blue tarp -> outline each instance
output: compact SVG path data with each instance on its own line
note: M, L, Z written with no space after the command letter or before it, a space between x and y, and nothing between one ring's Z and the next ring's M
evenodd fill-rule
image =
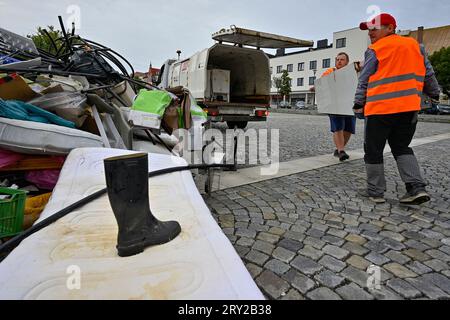
M2 55L0 55L0 65L4 65L17 62L20 62L20 60L17 60L17 59Z
M19 120L28 121L38 122L43 123L54 124L71 128L75 128L75 123L66 120L54 114L37 107L30 104L25 103L21 101L11 100L6 101L0 98L0 117Z

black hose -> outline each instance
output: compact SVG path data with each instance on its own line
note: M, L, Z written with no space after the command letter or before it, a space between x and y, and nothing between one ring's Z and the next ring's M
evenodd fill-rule
M42 221L34 225L29 229L16 236L0 246L0 255L9 252L19 245L24 240L30 236L52 224L70 213L74 210L79 208L99 198L107 193L107 187L94 193L63 209ZM180 167L174 167L160 170L149 173L148 177L151 178L172 173L197 169L220 168L231 168L235 165L224 165L217 164L213 165L192 165Z
M67 47L69 51L73 54L73 51L71 46L70 43L67 33L65 29L65 27L61 16L58 16L59 21L62 31L66 44Z
M58 52L58 49L55 42L46 29L43 29L43 31L49 39L55 51L55 53Z
M102 79L105 77L94 74L83 73L73 72L69 72L57 70L37 69L18 68L16 67L6 67L0 66L0 71L11 72L25 72L36 73L51 74L65 76L73 75L78 76L84 76L89 78L93 78Z

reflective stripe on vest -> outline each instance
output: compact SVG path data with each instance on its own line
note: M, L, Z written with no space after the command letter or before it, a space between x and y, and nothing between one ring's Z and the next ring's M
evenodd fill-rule
M413 111L419 111L421 107L421 96L423 89L426 70L423 56L420 50L419 44L413 38L406 38L396 35L391 35L380 40L370 47L375 53L379 63L377 72L370 77L368 86L367 97L367 103L365 109L365 113L367 116L399 113Z

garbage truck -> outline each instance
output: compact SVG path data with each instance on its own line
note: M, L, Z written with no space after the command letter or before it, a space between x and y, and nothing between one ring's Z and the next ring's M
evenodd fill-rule
M245 129L250 121L266 121L269 113L270 101L271 77L269 57L261 48L274 49L304 47L313 47L313 42L240 28L232 26L228 29L222 29L211 36L217 42L211 47L203 50L184 60L167 60L162 67L158 81L159 88L166 89L183 86L189 90L202 108L208 113L208 117L211 122L226 122L229 128Z

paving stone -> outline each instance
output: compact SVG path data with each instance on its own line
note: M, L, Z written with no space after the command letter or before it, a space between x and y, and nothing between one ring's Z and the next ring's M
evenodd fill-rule
M246 259L250 262L252 262L257 265L262 266L264 265L269 258L269 256L267 255L254 250L252 250L246 255Z
M407 299L413 299L423 296L421 295L423 294L410 284L404 280L398 279L393 279L389 281L388 280L387 286L399 294L403 297Z
M253 279L254 279L260 275L262 272L264 270L260 267L254 264L250 263L249 262L246 266L246 267L250 273Z
M350 254L350 252L344 249L342 249L338 247L330 245L327 245L322 249L324 253L325 253L338 259L342 259L340 260L347 258Z
M375 252L371 252L365 257L367 260L380 267L391 261L390 259L383 255Z
M406 247L406 246L400 242L397 241L389 238L388 239L384 239L382 242L385 246L393 250L395 250L399 251L407 248Z
M439 299L450 298L450 296L448 295L444 292L438 287L433 284L433 283L422 278L418 278L416 279L409 279L405 280L407 281L413 286L424 294L430 299L437 300Z
M416 261L423 262L428 260L432 258L431 257L421 251L414 249L410 249L402 252L404 254Z
M380 300L393 301L404 300L404 298L390 290L385 287L383 287L379 290L370 290L370 293L374 296L376 300Z
M303 248L304 246L302 243L291 239L283 239L278 243L277 247L278 246L293 252L296 252Z
M322 285L329 288L334 289L342 284L345 280L345 279L328 270L326 270L315 276L315 279Z
M365 291L355 283L351 283L351 284L345 286L337 289L336 292L345 300L374 300L374 297L370 294Z
M422 279L427 282L432 283L448 294L450 294L450 279L447 277L437 273L432 273L423 276Z
M430 251L426 251L426 255L427 254L433 258L439 260L447 262L450 262L450 256L446 254L441 251L435 250L428 250Z
M252 248L255 250L257 250L264 253L270 256L275 248L275 246L269 243L259 240L257 240L254 244Z
M409 278L414 278L418 276L418 275L405 267L396 263L392 263L385 265L382 267L392 273L396 277L404 279Z
M283 229L276 227L272 227L271 229L270 227L269 233L277 236L282 236L286 231Z
M348 235L348 233L342 230L334 229L336 228L332 228L327 231L327 234L343 239Z
M428 238L440 240L444 239L446 237L442 234L428 229L425 229L419 232L419 233L425 236L425 238Z
M415 273L419 275L421 275L429 273L433 271L432 269L421 263L417 261L414 261L406 265L407 267Z
M280 300L294 301L298 301L305 300L305 299L297 290L293 289L292 289Z
M326 234L324 232L317 229L315 229L311 228L306 234L311 237L320 239L321 238Z
M358 235L353 234L349 234L345 239L350 242L353 243L355 243L362 246L363 245L368 241L364 238Z
M411 259L397 251L392 250L387 253L384 255L388 258L393 261L402 265L404 265L409 262L411 261Z
M301 254L303 256L310 258L317 261L317 260L321 258L324 254L323 252L316 249L311 246L307 245L297 253Z
M363 256L367 253L369 252L369 250L356 243L350 242L348 242L341 248L347 250L353 254Z
M237 253L238 253L240 257L245 257L250 250L250 248L248 247L244 247L240 245L237 244L233 246L235 247Z
M307 275L312 275L322 270L323 266L320 265L314 261L308 258L301 256L296 257L291 263L292 266L303 273Z
M273 244L275 244L279 241L280 237L278 236L273 235L268 233L262 232L258 234L257 239L263 241Z
M357 284L362 287L366 287L369 276L367 273L355 268L356 267L350 266L349 266L340 274L349 280L356 283Z
M414 249L420 251L425 251L430 249L430 247L422 242L421 242L414 240L410 240L404 243L408 248ZM422 239L421 241L423 241Z
M296 253L293 252L285 249L281 247L277 247L273 253L273 257L283 262L288 263L296 256Z
M308 292L312 290L316 285L316 283L309 278L301 274L294 270L287 272L289 273L285 275L285 279L296 289L302 294L304 295Z
M321 288L316 289L311 292L307 294L307 298L311 299L312 300L324 300L328 301L333 300L342 300L337 294L330 290L331 289L321 287Z
M420 240L422 241L420 242L426 245L433 249L437 249L441 247L442 245L442 244L439 240L427 238L427 239Z
M303 242L305 246L306 245L309 245L317 249L321 250L326 244L327 243L319 239L310 237L306 237Z
M284 238L288 238L297 241L302 242L305 238L306 236L304 234L297 232L292 231L288 231L284 233Z
M367 269L371 264L372 263L363 258L359 256L355 255L352 255L346 262L347 264L359 269L366 271Z
M341 238L339 238L334 236L328 235L324 235L326 236L322 237L322 240L328 243L340 247L338 246L342 246L345 242L346 241Z
M290 268L291 267L287 264L276 259L273 259L266 263L265 268L270 270L276 274L279 275L281 275L287 272Z
M256 283L268 294L271 299L277 299L284 295L288 292L289 288L289 284L271 271L265 271L256 279Z
M389 247L387 247L384 243L377 241L370 241L364 245L364 247L370 250L380 254L387 253L385 252L389 251Z
M243 237L244 238L240 238L237 242L237 246L238 245L245 247L250 247L256 242L252 239Z
M343 262L332 257L327 255L325 255L319 262L319 264L327 268L332 271L336 272L340 272L344 269L345 269L347 265Z
M424 264L431 268L435 271L440 272L444 270L448 270L448 264L439 260L434 259L429 261L424 262Z

